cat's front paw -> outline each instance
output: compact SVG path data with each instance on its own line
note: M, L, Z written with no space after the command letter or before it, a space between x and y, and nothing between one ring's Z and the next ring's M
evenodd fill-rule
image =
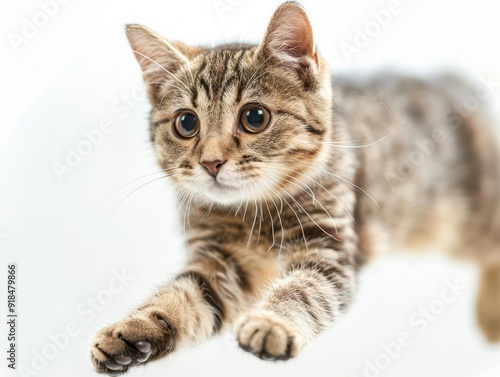
M171 351L174 345L175 334L171 326L165 319L154 316L142 316L138 317L132 317L102 330L95 337L91 350L91 360L97 372L112 375L118 375L124 373L131 367L160 357Z
M302 347L304 343L303 337L297 329L285 319L270 311L257 311L242 315L235 325L236 337L241 348L264 360L286 360L296 356Z

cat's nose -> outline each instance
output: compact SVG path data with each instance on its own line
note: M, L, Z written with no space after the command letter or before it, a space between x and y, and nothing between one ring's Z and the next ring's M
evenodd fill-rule
M207 170L209 174L215 178L217 175L219 171L222 166L226 161L214 160L216 161L202 161L201 163Z

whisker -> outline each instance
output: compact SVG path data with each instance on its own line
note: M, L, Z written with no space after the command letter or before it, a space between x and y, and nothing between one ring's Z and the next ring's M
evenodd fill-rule
M177 189L181 184L181 182L178 182L171 188L175 191L169 195L165 202L166 203L163 203L160 209L161 210L163 210L165 207L172 199L177 197Z
M99 225L98 231L100 231L101 230L103 226L109 218L122 203L132 195L138 191L140 189L157 181L163 179L167 178L171 176L177 172L175 172L170 175L165 175L158 178L156 178L145 183L141 185L128 194L115 205L108 214L105 218L100 226Z
M204 219L209 217L211 213L211 211L215 203L212 199L210 202L210 204L207 210L200 220L201 223Z
M259 229L257 238L256 243L258 244L260 240L262 226L263 218L263 211L261 199L259 194L259 200L260 212Z
M240 204L236 210L235 209L235 213L234 216L236 217L238 215L239 211L241 208L243 204L244 200L244 196L242 192L242 187L240 187L239 190L240 190L241 200Z
M188 252L192 262L192 258L193 256L191 250L186 231L186 218L188 217L187 210L187 205L184 212L183 224L182 228L183 230L184 240L187 246ZM182 208L183 206L190 194L187 188L183 187L185 188L182 188L179 206L179 208Z
M187 220L187 224L189 228L191 228L190 219L190 209L191 203L193 199L194 195L194 193L191 193L189 199L187 203L187 211L186 209L187 217L186 215Z
M191 65L192 65L190 60L187 58L186 58L182 60L184 60L187 67L188 67L188 71L190 75L193 87L195 84L195 80L193 74ZM182 49L179 49L182 54L182 58L187 57L188 53L187 55L185 48L183 52Z
M306 252L308 252L308 246L307 241L302 223L299 217L296 212L287 200L282 195L271 187L270 186L270 190L274 192L280 199L280 200L284 200L286 204L287 204L294 214L298 221L302 232L303 239L305 244ZM262 178L272 185L273 183L266 178L264 177Z
M309 176L292 169L281 167L279 168L282 169L294 172L303 176L315 183L319 186L326 192L334 198L345 211L354 222L355 220L353 216L340 200L337 196L332 193L320 183Z
M261 199L261 212L262 210L262 200L264 200L264 202L267 208L269 216L270 216L271 225L272 239L273 239L272 244L269 248L268 251L269 251L274 247L275 243L275 235L274 224L274 220L271 214L271 213L267 200L263 199L264 192L261 187L257 186L257 188L260 192L262 196Z
M133 50L133 52L147 59L158 66L160 68L166 72L175 79L181 84L191 93L192 93L189 87L176 76L157 62L146 55L136 50Z
M280 254L283 246L284 240L284 232L283 225L281 217L280 212L282 210L282 206L280 211L279 211L276 204L271 196L268 192L268 190L266 190L266 192L268 195L273 204L276 209L277 215L280 223L281 231L282 236L281 237L280 247L278 253L278 258ZM280 197L280 201L282 205L282 201ZM273 239L273 244L274 242L274 237Z
M247 193L246 198L247 196L246 204L244 212L242 219L242 222L244 222L246 215L248 207L249 201L247 190L245 187L245 192Z
M353 216L340 200L332 193L317 181L310 177L304 174L299 172L292 169L289 169L281 165L280 164L280 169L288 170L297 173L306 177L317 184L321 187L337 201L348 214L353 221L355 221ZM336 176L339 179L343 179L349 183L369 197L377 206L379 206L375 199L371 196L364 190L353 183L339 176ZM307 166L308 168L312 168L328 174L331 174L335 176L334 174L320 169L314 168L308 165ZM304 166L303 162L291 157L290 158ZM243 142L246 146L253 149L252 146L247 143ZM274 161L268 160L263 161L265 162L272 162ZM310 189L307 185L306 187Z
M164 99L167 94L175 90L170 90L168 91L164 94L163 95L161 98L160 102L158 106L158 109L161 109L162 104ZM185 94L187 94L186 92Z
M155 174L164 173L172 170L179 169L181 168L177 167L173 167L171 168L162 169L160 170L155 172L149 173L140 177L134 179L116 189L106 197L102 203L99 205L101 206L115 194L127 186L137 181Z
M289 196L297 205L309 218L315 225L327 235L337 241L339 242L341 241L329 233L324 230L309 214L298 202L292 195L288 193L285 189L278 187L279 188Z
M304 188L285 178L282 178L286 181L292 184L301 189L315 201L320 205L323 210L333 222L334 224L335 230L337 234L338 232L338 230L336 224L335 219L333 219L329 212L326 209L322 204L321 202L316 199L314 195L312 195L305 190ZM302 183L301 181L287 174L283 173L281 174L283 174Z
M362 145L354 145L350 146L348 145L344 145L334 144L334 142L320 142L323 144L332 145L336 148L350 148L354 149L359 148L364 148L372 146L380 142L381 142L399 130L395 129L390 132L381 138L375 141L368 144Z
M364 194L372 200L374 204L378 207L380 207L377 201L369 194L363 189L354 183L338 175L328 171L310 166L311 165L306 165L300 161L291 157L289 157L303 166L307 166L307 168L316 170L332 176L352 186L356 189Z
M170 83L162 82L152 82L146 81L147 84L167 85L175 88L181 91L188 96L190 95L187 91L182 88L179 87ZM171 91L169 91L163 95L162 99L163 101L163 97ZM158 108L160 108L159 106Z
M249 238L247 243L247 247L249 246L253 232L255 225L257 217L257 213L258 209L254 193L253 194L253 189L252 191L252 195L254 200L255 208L255 214L253 222L250 233Z
M348 143L363 142L369 141L369 139L367 138L361 138L363 139L346 140L338 141L334 141L328 142L329 144L336 145L338 144L341 145Z
M256 69L250 78L246 81L245 86L246 87L250 87L253 83L258 77L253 80L252 80L254 77L258 72L273 56L274 55L281 51L285 46L285 44L282 44L282 45L270 54Z

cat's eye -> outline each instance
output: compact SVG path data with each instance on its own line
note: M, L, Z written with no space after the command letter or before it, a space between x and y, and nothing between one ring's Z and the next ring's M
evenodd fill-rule
M199 129L199 121L197 117L193 112L189 111L183 111L178 114L175 120L174 126L176 131L181 137L186 138L190 138L194 136L198 133Z
M253 133L257 133L262 131L266 128L270 121L271 117L269 111L259 104L248 104L243 107L241 112L239 122L241 127L246 131Z

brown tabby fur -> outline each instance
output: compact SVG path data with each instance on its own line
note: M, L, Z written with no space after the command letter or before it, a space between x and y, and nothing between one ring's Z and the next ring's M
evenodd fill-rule
M128 25L127 36L144 73L152 105L151 134L158 161L178 191L191 257L187 269L124 319L98 333L92 347L92 360L98 373L119 374L140 363L161 358L176 349L205 340L232 323L241 348L261 358L273 360L292 358L349 307L356 285L356 274L362 263L381 250L434 245L450 252L476 259L484 270L478 302L478 321L489 340L500 340L500 217L498 149L490 123L482 108L469 115L459 114L452 107L472 92L466 84L447 76L428 81L401 76L380 75L373 81L339 78L332 84L329 65L316 51L308 18L297 3L285 3L275 12L261 46L232 45L213 48L196 48L169 42L143 26ZM247 133L240 128L238 118L242 105L258 102L271 111L271 124L261 133ZM199 117L200 129L196 136L185 140L176 134L172 125L180 109L189 109ZM207 161L226 161L215 180L200 163Z

